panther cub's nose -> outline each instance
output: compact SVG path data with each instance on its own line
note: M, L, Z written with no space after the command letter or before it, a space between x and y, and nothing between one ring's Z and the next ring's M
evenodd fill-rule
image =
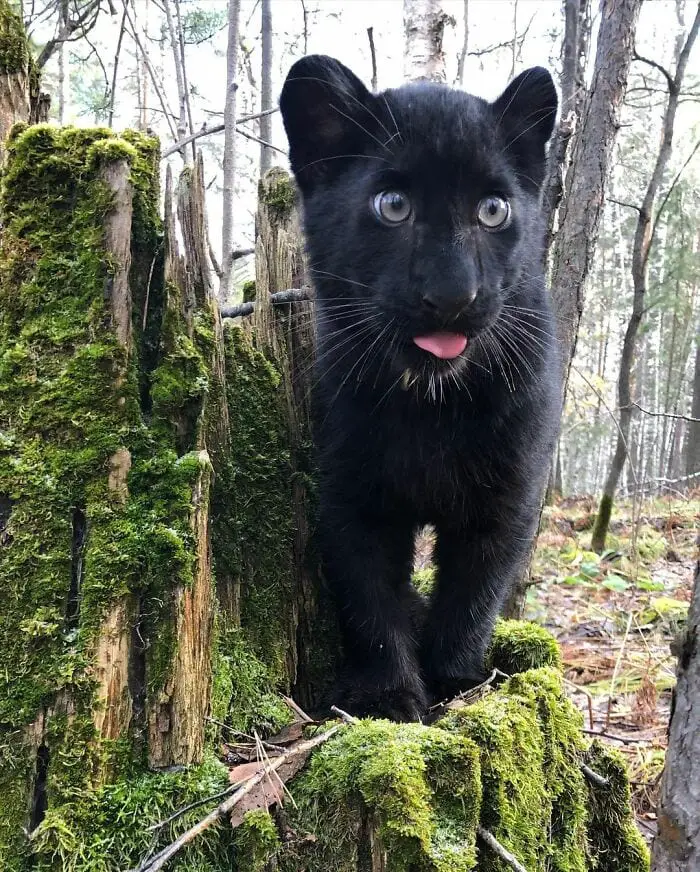
M423 293L421 299L425 308L435 314L450 318L455 318L462 314L474 301L477 295L477 289L475 285L466 288L462 288L457 292L448 293L431 290Z

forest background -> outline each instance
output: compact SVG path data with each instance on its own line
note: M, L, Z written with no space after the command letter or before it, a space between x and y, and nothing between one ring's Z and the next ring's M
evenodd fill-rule
M561 644L572 696L587 714L589 731L606 735L629 756L641 829L652 836L675 663L668 644L686 619L690 599L700 476L700 153L700 52L690 52L680 88L673 81L696 14L696 4L681 0L645 0L636 25L633 56L615 145L567 390L559 445L551 476L552 505L547 506L528 588L526 613L554 629ZM33 42L44 89L51 94L50 120L63 125L129 127L158 134L162 150L161 173L193 163L195 148L203 155L211 267L219 282L219 304L234 307L252 292L258 181L269 165L286 166L286 142L275 100L292 61L312 51L333 55L380 89L397 85L412 75L404 28L405 7L430 5L442 11L445 81L487 98L495 97L515 73L539 63L561 76L567 9L576 6L585 38L580 42L579 75L562 109L563 121L591 83L602 12L595 3L548 0L458 0L427 4L385 0L254 0L26 0L16 3ZM627 404L619 396L624 341L635 306L634 247L643 203L658 160L671 92L678 103L670 153L661 170L651 217L645 293L627 376L632 396ZM625 410L630 415L610 532L596 548L590 539L599 501L610 472ZM419 542L415 580L430 584L430 535Z

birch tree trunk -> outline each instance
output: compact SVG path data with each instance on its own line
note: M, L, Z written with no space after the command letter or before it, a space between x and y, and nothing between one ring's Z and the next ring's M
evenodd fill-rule
M273 38L271 0L262 0L261 5L262 18L261 39L262 58L261 63L261 98L260 109L262 113L269 113L273 107L272 94L272 62ZM272 133L272 122L270 114L263 114L259 122L260 138L265 142L270 142ZM272 160L272 149L262 144L260 150L260 177L264 176L270 168Z
M441 7L439 0L403 0L404 31L405 35L404 52L404 76L406 80L417 80L424 79L439 82L446 82L445 57L442 46L444 30L447 25L453 26L455 22Z
M226 76L226 98L224 112L223 202L221 266L221 274L218 297L220 303L225 302L230 295L233 269L233 234L236 158L236 101L239 42L240 0L229 0L228 9L228 30Z
M647 284L647 267L654 236L654 207L657 195L672 148L675 118L682 85L689 57L700 26L700 4L698 4L695 18L684 44L680 41L675 75L665 74L669 91L662 127L661 140L654 167L639 212L635 232L631 270L634 290L632 311L626 330L623 342L618 382L619 425L615 450L604 487L592 536L592 548L600 554L603 550L610 520L615 492L628 454L628 446L633 410L631 376L638 332L644 313Z

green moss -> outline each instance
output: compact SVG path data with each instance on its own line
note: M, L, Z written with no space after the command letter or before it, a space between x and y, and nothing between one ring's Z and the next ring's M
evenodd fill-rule
M630 791L625 762L621 753L595 740L588 754L588 761L592 769L609 780L609 787L590 786L589 794L590 820L589 826L590 860L590 872L649 872L649 853L642 837L636 827L630 804Z
M125 160L130 164L135 163L139 154L136 149L126 141L112 138L96 141L87 149L87 166L98 168L112 162L121 160Z
M293 181L287 172L277 167L273 167L266 175L260 184L260 191L261 195L274 217L280 221L288 219L294 210L296 202L296 191Z
M236 872L263 872L279 850L280 841L277 829L269 813L265 810L260 809L247 812L242 823L237 829L235 837L236 855Z
M248 280L243 283L242 288L242 302L250 302L255 300L256 296L256 284L255 280Z
M142 308L134 320L134 347L127 352L114 340L108 294L113 266L104 249L104 219L112 205L112 194L100 177L100 168L107 160L128 157L134 191L134 264L150 249L147 269L131 269L135 300L145 301L145 275L156 273L149 288L151 311L165 312L164 288L152 256L160 245L161 226L157 218L157 142L134 134L122 140L106 129L84 130L38 126L14 129L2 178L0 256L0 494L10 507L0 559L5 596L0 621L0 747L3 758L1 792L13 800L0 810L0 865L19 870L30 848L21 830L27 826L34 772L33 752L15 737L30 733L38 718L49 757L46 787L54 834L33 844L36 868L51 868L65 826L79 839L79 798L90 798L106 779L130 773L144 763L143 699L135 711L130 733L110 742L99 741L93 724L95 686L90 664L103 620L117 602L124 604L142 650L144 693L155 699L162 689L176 650L174 592L192 579L196 551L190 523L192 489L201 472L202 457L178 424L192 419L191 398L204 396L200 334L191 339L180 321L169 322L167 332L149 322L156 402L148 396L149 382L138 383L136 361L147 340L141 326ZM108 490L110 458L125 448L131 460L127 494ZM169 388L183 374L197 383L189 390ZM77 849L74 868L94 869ZM105 837L118 839L119 827L105 826Z
M231 428L232 457L228 467L222 472L215 495L214 513L216 529L217 572L223 572L240 591L240 621L243 632L257 658L265 664L271 681L282 688L288 687L291 671L289 661L293 629L289 619L294 587L291 463L278 373L262 354L254 349L248 335L239 327L226 327L227 390Z
M0 0L0 73L9 75L27 70L30 62L30 55L28 41L21 17L12 8L6 0Z
M592 550L599 554L603 551L612 513L613 503L612 497L604 494L601 499L598 511L592 533L592 542L591 546Z
M225 721L234 732L250 735L254 729L263 735L275 733L292 719L291 712L281 699L272 682L267 667L251 652L251 646L239 628L219 632L214 674L214 686L212 704L213 717L218 721Z
M488 655L488 661L491 668L496 668L509 675L545 666L561 667L561 657L558 645L551 634L537 624L512 620L499 620L495 627Z
M216 805L216 796L228 786L228 772L224 766L211 757L199 766L176 772L142 774L72 796L69 802L51 808L31 840L35 858L32 869L42 872L120 872L138 867L147 856L168 844ZM233 831L223 823L201 835L181 854L177 862L178 872L216 872L233 868ZM206 800L187 813L164 825L151 829L185 807Z
M452 735L441 729L368 720L348 729L316 752L307 771L294 784L295 811L290 811L292 825L301 840L291 845L279 862L283 870L307 869L311 872L330 869L341 872L358 868L358 836L372 827L388 855L388 870L433 869L442 872L467 872L475 863L475 831L480 800L479 755L477 747L463 735ZM303 839L302 833L311 833L314 839Z

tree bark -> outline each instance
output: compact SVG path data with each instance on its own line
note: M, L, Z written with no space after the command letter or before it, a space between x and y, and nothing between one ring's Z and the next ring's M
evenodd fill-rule
M454 20L441 7L439 0L403 0L404 31L405 35L404 52L404 75L406 80L418 80L422 79L440 82L446 82L445 57L442 46L444 30L447 25L454 25Z
M233 264L233 228L236 166L236 101L239 42L240 0L229 0L228 11L228 31L226 77L226 99L224 111L223 201L221 267L221 274L218 297L220 303L226 303L231 291Z
M677 644L678 666L677 684L673 694L669 732L669 740L661 786L661 795L658 810L658 832L654 840L652 854L652 872L686 872L700 867L700 713L697 703L700 698L700 563L696 568L694 590L686 627L682 637Z
M689 422L687 435L685 465L685 476L693 476L700 472L700 422L700 378L700 343L696 346L692 392L691 417L696 420ZM691 483L691 487L695 484Z
M570 363L575 350L578 328L585 301L585 285L592 261L603 207L611 157L619 126L621 109L627 85L627 78L633 50L634 31L642 0L604 0L601 7L601 19L591 86L586 98L582 121L579 126L565 183L565 194L559 209L558 230L551 250L551 283L554 308L558 318L558 335L561 341L566 385Z
M464 72L468 53L469 39L469 0L463 0L463 38L462 47L459 54L458 61L457 75L455 84L464 85Z
M619 126L619 120L633 48L633 37L641 0L604 0L591 88L586 96L582 121L576 131L572 154L557 215L558 227L551 249L550 281L564 370L562 386L562 408L584 302L584 290L595 248L612 151ZM503 608L504 617L519 618L524 610L529 579L529 566L535 546L533 542L530 559L522 575L516 582ZM574 88L580 74L575 58L581 57L581 43L575 50L573 44L564 53L569 62L565 72L567 89ZM550 177L546 190L545 208L552 210L557 202L557 179ZM553 155L554 165L553 172L556 176L556 161L566 155L565 141L571 133L560 129L556 141L559 154ZM573 29L574 6L569 11L569 27L565 39ZM550 227L554 220L551 210L549 220Z
M545 244L545 258L552 244L556 217L563 193L563 183L567 170L567 160L572 139L580 124L586 97L585 80L585 66L590 35L590 0L564 0L565 31L562 46L562 72L560 80L561 97L560 120L549 153L549 167L543 195L543 206L547 222L547 232Z
M272 135L272 119L269 110L273 107L272 94L272 64L273 38L271 0L262 0L261 6L262 16L261 45L262 50L261 69L261 97L260 110L263 114L260 119L259 126L260 139L270 143ZM272 150L263 144L260 149L260 176L264 177L271 165L273 154Z
M675 74L672 78L668 76L669 93L663 120L661 139L653 171L638 213L634 239L631 271L634 289L632 312L624 335L618 381L619 426L614 454L604 487L592 536L592 548L599 553L603 550L610 520L613 502L619 479L628 455L628 447L633 410L631 376L638 331L644 314L647 285L647 269L650 251L654 240L654 207L657 195L672 149L675 118L687 63L700 26L700 3L698 5L694 21L682 47L680 41Z

